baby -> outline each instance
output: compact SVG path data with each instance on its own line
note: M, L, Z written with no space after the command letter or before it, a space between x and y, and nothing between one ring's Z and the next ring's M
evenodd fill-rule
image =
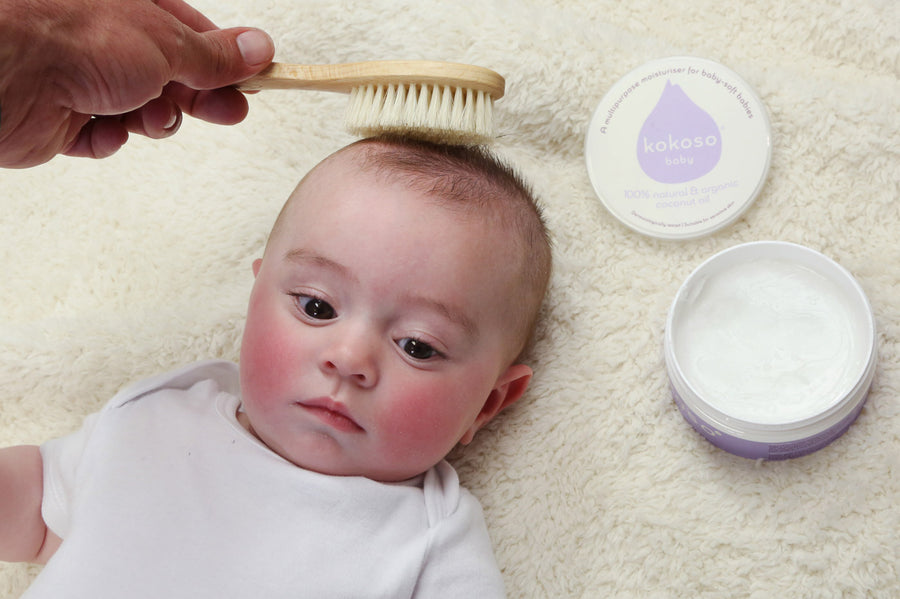
M479 504L460 484L445 457L457 443L467 444L496 414L522 396L533 373L521 360L546 290L551 263L549 240L537 205L516 174L482 149L438 145L398 138L378 138L355 143L326 158L300 182L277 218L263 256L253 264L254 277L239 364L207 361L135 384L119 393L77 433L41 445L0 450L0 559L47 563L24 597L265 597L498 597L504 591Z

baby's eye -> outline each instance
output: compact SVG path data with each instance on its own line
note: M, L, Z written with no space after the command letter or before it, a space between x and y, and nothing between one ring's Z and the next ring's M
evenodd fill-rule
M405 353L411 357L418 360L427 360L440 355L440 353L427 343L413 338L404 338L398 341L398 344Z
M296 300L299 307L308 317L319 320L328 320L336 317L336 313L333 307L326 301L315 297L303 295L297 295Z

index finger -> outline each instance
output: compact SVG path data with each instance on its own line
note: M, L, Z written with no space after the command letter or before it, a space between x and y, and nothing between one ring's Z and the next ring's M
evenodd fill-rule
M218 29L218 27L204 15L199 11L182 0L153 0L154 3L161 8L174 16L180 21L198 33Z

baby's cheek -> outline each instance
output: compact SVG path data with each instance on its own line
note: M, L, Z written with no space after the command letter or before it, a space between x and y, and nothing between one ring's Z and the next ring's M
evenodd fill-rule
M396 399L389 414L384 416L384 429L392 438L392 451L398 458L418 454L428 459L439 460L454 447L465 429L463 425L466 417L452 398L441 397L440 389L427 387L410 390Z
M256 401L279 393L281 384L289 371L291 358L288 351L285 351L284 327L279 327L274 315L256 312L249 315L241 346L240 367L242 386L245 396L245 400Z

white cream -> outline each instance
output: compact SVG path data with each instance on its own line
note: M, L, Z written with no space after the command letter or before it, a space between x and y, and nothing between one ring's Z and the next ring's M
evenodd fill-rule
M758 258L715 270L693 281L691 288L684 291L677 307L678 317L673 324L674 351L685 379L705 402L726 416L757 424L783 424L800 421L821 414L838 403L851 391L865 369L868 352L865 316L852 302L846 290L827 277L797 262L775 258Z

